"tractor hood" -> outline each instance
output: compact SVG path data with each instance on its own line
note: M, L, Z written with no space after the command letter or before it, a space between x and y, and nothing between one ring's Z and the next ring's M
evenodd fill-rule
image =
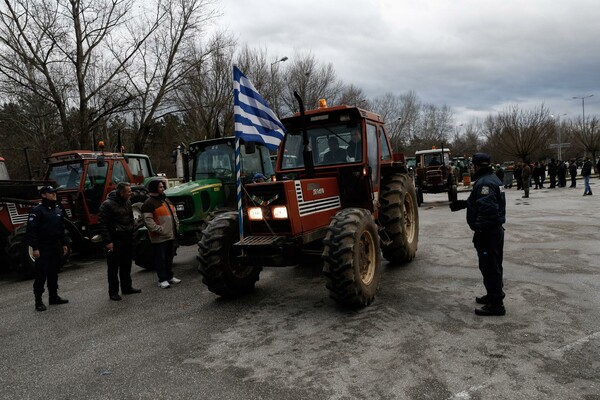
M205 180L193 181L175 186L166 190L165 193L168 197L174 196L178 196L189 195L202 190L213 188L219 188L223 186L222 180L218 179L203 179Z

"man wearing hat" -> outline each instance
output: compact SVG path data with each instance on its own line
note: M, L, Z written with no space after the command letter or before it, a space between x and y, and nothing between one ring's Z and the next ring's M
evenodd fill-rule
M58 296L58 273L63 261L63 257L67 254L70 240L63 223L63 213L57 202L56 190L51 186L44 186L39 190L43 201L32 210L28 218L26 230L26 243L32 247L35 260L35 277L33 288L35 299L35 309L42 312L47 309L41 298L47 281L50 305L66 304L69 301Z
M506 203L505 194L502 187L502 183L494 173L490 165L491 161L490 156L484 153L475 153L472 158L475 171L473 188L467 200L455 201L450 203L451 211L457 211L467 207L467 221L470 227L474 231L473 242L477 251L479 266L487 293L483 296L476 298L476 303L484 305L480 308L475 310L476 315L488 316L505 315L503 284L503 268L502 264L503 254L505 213Z

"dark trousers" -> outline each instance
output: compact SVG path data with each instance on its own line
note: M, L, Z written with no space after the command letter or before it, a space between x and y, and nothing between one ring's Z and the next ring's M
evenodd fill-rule
M569 187L575 188L576 186L576 175L571 175L571 186Z
M131 274L132 260L132 232L117 232L112 234L113 244L113 251L107 253L107 265L108 287L109 295L119 294L119 280L120 282L121 291L125 292L131 290L132 286Z
M556 175L550 174L549 178L550 180L550 188L555 188L556 186Z
M47 281L47 285L50 297L53 297L57 295L58 285L58 273L63 261L63 247L61 242L50 244L44 244L39 246L40 257L35 262L35 269L34 273L35 277L33 285L33 291L36 299L41 299L41 297L44 292L44 287Z
M475 232L473 240L477 252L479 264L479 268L483 277L483 282L487 292L487 295L491 298L493 303L501 304L504 296L503 287L503 268L502 264L503 258L504 230L502 226L489 229L484 232Z
M165 242L152 244L155 266L158 277L159 282L167 281L173 278L172 266L173 262L174 254L174 250L175 240L170 240Z

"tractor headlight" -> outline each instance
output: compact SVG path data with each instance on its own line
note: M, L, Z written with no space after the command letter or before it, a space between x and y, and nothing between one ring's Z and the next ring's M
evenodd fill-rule
M175 207L177 212L184 212L185 210L185 205L180 203L181 204L176 204Z
M249 207L247 213L248 211L248 216L249 220L263 220L263 213L261 208L259 207Z
M277 206L272 208L272 214L274 219L286 219L288 218L288 214L287 209L285 206Z

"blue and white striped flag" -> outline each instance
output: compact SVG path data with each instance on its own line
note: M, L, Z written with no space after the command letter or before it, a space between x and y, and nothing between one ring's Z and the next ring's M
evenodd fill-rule
M283 125L260 94L256 90L248 78L235 66L233 67L234 81L234 122L235 136L242 139L246 142L259 142L264 144L271 150L276 150L282 140L285 133L285 129Z

